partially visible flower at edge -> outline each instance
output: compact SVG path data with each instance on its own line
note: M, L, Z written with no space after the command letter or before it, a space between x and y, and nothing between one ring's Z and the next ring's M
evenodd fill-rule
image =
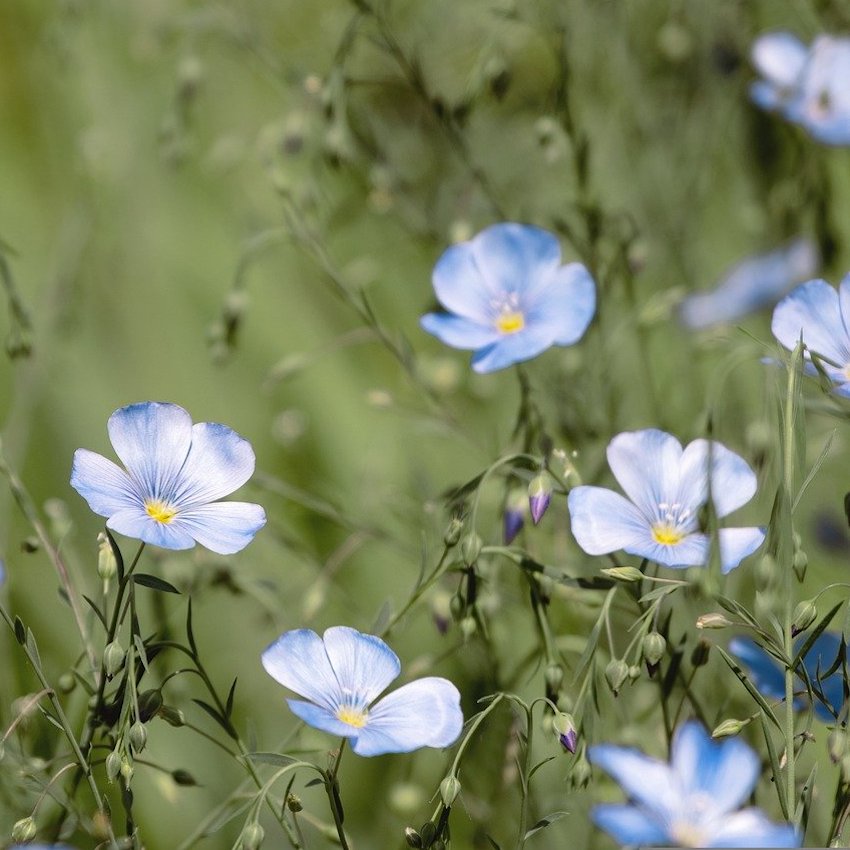
M772 332L781 345L790 351L794 349L801 337L808 350L804 353L807 361L806 371L810 374L816 374L815 366L811 362L811 351L831 362L820 361L821 368L834 384L833 391L841 396L850 397L850 293L850 273L841 281L838 291L823 279L811 280L795 288L774 308L771 328Z
M705 565L708 561L711 538L700 526L699 511L707 503L710 489L715 515L722 518L747 503L755 494L757 483L755 475L745 460L719 443L700 439L693 441L684 449L675 437L656 428L622 433L613 438L607 449L607 459L612 472L628 498L606 488L580 485L569 492L568 501L573 536L584 551L592 555L606 554L619 550L674 568ZM728 573L762 544L766 531L758 527L722 528L717 532L722 573Z
M714 742L699 722L691 721L678 728L673 738L669 765L634 749L604 744L591 747L588 752L591 763L608 773L623 789L631 801L626 804L604 804L595 806L590 815L596 824L614 837L620 845L671 845L685 847L799 847L800 837L792 825L774 823L758 808L737 809L748 799L759 777L761 760L748 746L737 738Z
M850 145L850 38L827 35L819 35L808 48L792 34L785 32L775 32L762 35L752 45L752 62L763 78L751 86L751 98L759 106L770 111L778 111L788 120L801 126L815 139L826 144L838 146Z
M187 411L174 403L144 402L120 408L111 415L106 426L113 446L125 469L93 451L82 449L75 451L70 484L85 498L93 512L107 518L107 527L120 533L166 549L178 550L192 548L196 542L219 554L231 554L244 549L267 520L263 508L254 503L216 501L244 484L254 472L255 458L250 443L227 426L215 423L193 423Z
M374 702L400 672L400 660L382 639L347 627L339 626L327 629L321 638L313 630L301 629L284 633L262 653L262 665L273 679L307 700L288 699L287 703L294 714L306 723L325 732L350 739L352 750L362 756L409 752L424 747L448 747L460 736L463 723L459 691L450 681L439 677L427 677L410 682L379 700Z
M823 632L815 641L803 659L803 666L814 690L819 690L833 711L816 696L814 700L814 714L824 722L833 722L840 713L844 700L843 674L840 668L825 678L821 678L833 665L838 655L842 639L839 633ZM729 651L743 663L751 680L760 693L771 699L785 699L784 670L776 659L749 637L735 637L729 643ZM801 678L796 677L795 692L808 692ZM798 697L795 701L795 708L802 709L808 701ZM795 653L804 644L805 636L795 641Z
M715 288L708 291L691 294L682 301L679 310L680 319L686 327L696 330L708 328L718 324L733 322L763 307L773 304L794 285L811 277L817 273L819 264L817 248L811 239L800 238L779 249L743 260L729 271Z
M500 223L487 228L470 240L448 248L437 261L432 275L436 296L448 313L429 313L421 318L421 327L451 347L473 350L472 367L476 372L491 372L535 357L553 345L564 346L575 344L585 332L595 312L595 284L587 269L579 263L561 264L561 252L557 237L538 227L514 223Z

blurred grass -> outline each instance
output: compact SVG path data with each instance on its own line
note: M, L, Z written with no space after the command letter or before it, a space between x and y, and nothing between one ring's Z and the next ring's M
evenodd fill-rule
M765 29L788 27L807 40L822 29L850 26L841 3L507 2L400 2L387 5L384 31L352 4L157 2L13 2L0 12L0 231L17 286L33 320L33 355L0 365L3 448L39 502L65 499L74 525L63 546L81 581L92 583L98 522L67 484L72 452L81 445L110 455L104 423L115 407L148 398L178 402L198 421L224 421L253 441L261 473L245 492L268 507L270 525L248 550L224 562L208 554L146 553L172 581L198 584L197 628L204 654L222 690L238 671L237 715L267 750L293 726L280 689L259 669L258 652L284 628L345 623L368 629L386 598L401 604L416 577L423 541L432 564L446 518L440 494L484 469L507 445L519 392L513 375L471 376L465 353L445 350L418 330L417 319L432 303L430 267L447 244L503 217L556 228L564 235L565 256L592 264L600 287L599 319L579 348L546 352L529 370L548 421L564 447L580 449L583 473L604 477L603 447L618 430L658 425L686 440L704 433L709 416L716 436L754 460L756 430L771 420L774 374L757 360L772 351L766 314L742 323L765 347L733 328L692 338L664 313L664 293L707 287L737 260L804 230L835 246L824 275L836 282L850 266L847 152L823 150L747 103L748 44ZM153 771L138 784L138 811L148 848L168 848L234 787L242 774L201 740L160 723L152 729L150 756L192 771L203 787L185 790ZM360 847L398 845L404 825L424 820L444 763L438 753L345 762L343 788L352 833ZM9 572L9 603L38 634L50 672L58 677L76 658L47 558L19 551L28 530L5 492L0 497L0 541ZM807 589L842 577L848 550L841 509L848 438L839 429L829 462L801 504L800 526L811 561ZM459 681L468 715L491 683L480 645L456 649L457 629L440 639L421 609L393 637L406 670L448 653L433 669ZM501 564L488 575L494 644L517 688L541 689L519 660L536 646L522 583ZM284 207L315 236L351 292L365 292L382 324L404 349L407 340L427 396L333 291L311 252L282 234ZM487 821L494 835L512 835L512 806L498 806L501 771L512 769L503 730L477 747L467 804L472 821ZM566 508L560 502L525 544L563 569L596 573L568 538ZM649 685L618 701L602 695L606 727L636 739L654 703ZM34 687L9 637L1 635L2 722L10 721L10 698ZM569 590L551 612L559 632L584 634L596 615ZM550 809L586 810L584 795L566 797L565 768L558 761L540 771ZM585 818L574 815L535 839L538 846L595 843ZM262 487L268 475L331 505L333 519ZM499 493L486 493L480 533L499 539ZM816 414L809 423L812 462L836 421ZM270 380L274 365L305 354L309 364L282 380ZM766 488L744 518L765 522L772 498ZM233 348L223 345L221 321L241 308ZM838 538L832 550L816 543L815 525L830 521ZM413 810L392 809L403 782L417 788ZM179 632L184 602L167 599L164 620ZM752 580L745 565L729 584L751 599ZM474 846L483 845L460 810L456 829ZM559 112L566 95L577 136L567 137ZM600 216L600 239L586 239L588 213ZM412 65L405 67L381 46L388 36ZM0 800L0 834L18 816ZM829 185L825 211L817 212L817 190ZM582 143L588 151L587 181L580 180ZM69 702L79 717L84 699L75 693ZM307 791L308 810L325 811Z

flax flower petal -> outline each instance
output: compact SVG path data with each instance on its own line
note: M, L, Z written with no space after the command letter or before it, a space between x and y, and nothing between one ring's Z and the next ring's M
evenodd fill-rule
M107 426L111 442L118 456L144 493L154 498L161 498L169 492L188 454L192 438L192 423L188 412L173 403L145 402L120 408L109 418Z
M291 711L300 719L311 726L322 731L338 737L352 738L357 736L361 730L354 726L339 719L335 713L320 705L310 702L292 699L287 699L287 703Z
M723 517L750 501L755 494L757 487L757 478L745 460L718 442L696 439L685 448L681 459L679 492L677 498L680 503L698 506L706 501L710 489L717 517Z
M591 814L594 823L612 835L620 846L645 846L666 844L668 837L667 832L659 822L637 807L623 804L603 804L594 807Z
M569 491L568 502L573 536L584 551L592 555L607 554L621 549L628 551L636 548L644 548L652 544L651 530L646 517L630 502L622 496L608 489L592 486L579 486Z
M722 574L726 574L738 566L743 559L757 550L765 540L765 529L756 527L721 528L718 532Z
M667 764L631 748L603 744L592 746L587 753L591 763L605 771L622 787L628 797L650 811L663 816L668 812L675 809L682 795L676 785L676 778Z
M714 848L783 848L800 846L800 837L792 824L777 824L772 822L758 809L750 808L725 816L713 834L710 846Z
M445 747L451 745L460 735L463 723L458 690L452 683L442 678L431 677L412 681L381 699L370 711L367 722L352 743L352 749L359 755L372 756L390 752L409 752L422 747Z
M264 669L279 683L301 696L333 713L343 698L344 694L326 653L323 639L311 629L300 629L284 633L263 652L261 658Z
M512 334L503 336L491 344L476 351L472 359L472 368L479 373L485 373L495 371L518 362L522 362L536 357L552 345L553 341L551 329L529 326L523 330Z
M398 658L385 642L376 636L365 634L348 627L339 626L326 629L323 637L325 650L338 681L345 692L352 695L357 703L371 704L400 673L400 663Z
M420 325L424 330L440 339L443 343L455 348L473 350L489 345L500 339L501 335L492 322L488 324L482 324L462 316L442 313L430 313L420 318Z
M537 291L528 295L531 305L527 318L528 324L537 327L550 329L554 344L565 346L574 344L584 335L594 315L596 304L596 289L593 279L585 267L578 263L572 263L551 271L543 284L536 287Z
M103 456L85 449L77 449L74 455L70 483L87 502L92 511L101 516L108 517L121 510L139 506L141 499L134 483L125 471Z
M181 510L171 524L179 527L188 533L199 543L211 551L224 555L233 554L243 549L252 541L254 536L266 523L265 510L259 505L252 503L225 501L199 505L185 511Z
M165 524L155 521L144 509L141 505L137 505L119 510L111 514L106 524L108 528L130 537L138 539L148 544L174 550L182 550L191 548L195 545L195 541L191 535L176 522Z
M798 39L788 32L775 32L763 35L756 39L752 47L752 61L759 73L775 86L786 88L794 86L804 69L808 56L808 48Z
M492 324L494 317L492 304L493 298L499 295L493 283L486 278L477 264L471 244L467 242L449 247L440 257L435 265L432 276L433 287L440 304L452 313L469 320L475 324L486 325Z

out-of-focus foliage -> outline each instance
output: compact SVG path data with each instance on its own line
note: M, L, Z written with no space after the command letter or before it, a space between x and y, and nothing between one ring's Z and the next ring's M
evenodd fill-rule
M237 556L145 550L146 568L182 590L183 596L138 592L146 623L163 637L183 637L187 593L193 594L195 636L211 677L224 695L238 673L233 718L254 750L287 749L297 724L260 663L261 650L286 629L343 625L380 633L439 559L453 492L509 453L562 450L586 483L610 485L603 448L620 431L660 427L683 441L713 435L756 467L761 487L738 524L767 525L777 483L784 370L760 361L778 355L765 313L697 335L679 326L676 307L686 294L710 287L736 262L805 234L817 242L827 280L838 281L850 268L850 175L847 150L828 149L748 102L750 44L762 31L789 29L807 43L818 33L850 30L850 11L841 0L672 3L653 0L329 0L325 2L12 0L0 11L0 328L10 354L0 362L0 416L4 459L25 483L79 586L96 596L99 521L68 485L72 453L81 445L107 454L106 418L119 406L148 399L180 403L196 421L224 422L252 441L258 468L243 497L266 507L269 525ZM659 684L644 675L614 698L600 674L615 654L594 629L607 593L566 583L532 581L511 562L481 559L476 617L441 630L464 575L453 573L397 620L388 638L410 677L438 674L458 684L467 718L495 691L575 697L585 646L600 646L581 736L658 752L665 738L658 717ZM580 346L549 349L521 373L472 374L466 353L445 348L419 328L419 316L436 308L430 270L445 248L500 220L535 224L559 235L565 262L582 261L597 280L597 316ZM245 770L202 737L155 719L134 782L136 822L148 850L188 847L205 820L244 780ZM59 598L51 561L5 484L0 493L0 554L6 569L5 601L35 633L49 680L67 686L61 698L71 722L82 724L88 697L67 675L80 656L72 614ZM802 598L846 577L847 406L806 382L808 441L797 441L802 480L837 427L826 462L797 504L793 520L809 562ZM428 750L414 757L345 758L341 779L347 830L359 848L404 846L404 827L427 821L448 762L445 754ZM456 846L484 848L516 842L522 718L501 705L470 743L451 820ZM533 777L527 828L554 812L569 812L528 840L535 847L588 846L599 839L586 814L591 800L620 797L609 783L585 790L587 763L564 753L552 732L535 736L535 762L554 756ZM9 739L0 769L0 844L31 809L52 773L56 729L34 712ZM569 534L566 499L556 491L545 517L518 538L528 555L558 574L598 580L601 562L583 554ZM706 571L665 614L674 657L690 666L704 636L693 627L720 579ZM0 729L7 730L39 686L11 632L0 630ZM730 669L713 653L697 679L709 725L756 710ZM525 488L535 472L518 464L506 482L494 474L481 489L476 528L486 547L499 543L506 490ZM298 782L310 848L332 846L314 820L327 821L326 800ZM819 777L826 790L811 813L811 841L825 843L837 770L827 763ZM553 688L534 614L545 606L565 675ZM723 595L754 604L757 557L726 578ZM197 683L180 676L165 687L169 703L191 708ZM633 610L613 609L620 655L632 639ZM232 847L242 828L238 817L197 847ZM298 754L335 745L309 729L298 736ZM22 771L9 760L9 747L29 722ZM58 817L48 794L36 821L45 828ZM825 754L826 728L816 724L814 753ZM214 736L218 729L197 710L191 722ZM744 734L764 754L762 733L755 723ZM777 600L762 592L759 613L767 619ZM285 846L271 819L266 846ZM816 758L805 753L801 782Z

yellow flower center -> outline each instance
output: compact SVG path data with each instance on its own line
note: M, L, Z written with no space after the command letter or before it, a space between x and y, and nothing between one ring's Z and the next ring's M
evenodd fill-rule
M518 311L512 311L508 312L504 312L496 319L496 326L499 332L503 334L510 334L518 332L524 328L525 322L523 313Z
M164 524L169 524L177 514L177 510L161 500L150 499L145 502L145 511L154 521Z
M341 721L356 728L361 728L366 725L368 715L367 711L355 708L351 706L340 706L336 712L336 717Z
M673 823L669 831L670 836L675 842L677 846L688 848L696 848L704 846L706 842L706 836L704 828L692 823L684 822Z
M686 535L681 531L672 525L666 524L657 524L652 527L652 534L654 541L662 545L677 545Z

